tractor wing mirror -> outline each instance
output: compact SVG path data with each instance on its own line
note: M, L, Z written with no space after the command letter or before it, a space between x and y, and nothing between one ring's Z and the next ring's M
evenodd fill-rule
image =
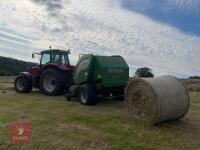
M69 50L68 48L67 53L70 54L70 49Z

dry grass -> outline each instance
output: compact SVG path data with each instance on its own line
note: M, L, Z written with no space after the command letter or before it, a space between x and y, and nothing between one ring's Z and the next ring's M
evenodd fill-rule
M64 101L64 96L49 97L42 94L36 90L29 94L20 94L16 93L11 89L6 89L6 93L2 93L1 89L0 91L0 149L81 149L131 149L178 149L199 149L200 145L199 141L200 137L200 92L190 92L191 100L191 104L189 112L182 120L161 124L157 126L149 126L135 120L128 116L124 106L123 102L110 99L105 99L100 101L97 106L89 107L81 105L76 99L70 102ZM26 144L18 145L20 144L12 145L9 142L9 124L14 121L28 121L31 125L31 142ZM13 85L9 82L3 82L6 86L10 87Z
M8 76L4 77L0 76L0 83L13 83L15 79L15 76Z
M15 77L13 76L5 77L1 77L0 75L0 91L3 92L1 91L5 92L7 91L11 91L15 88L13 86Z
M196 91L200 92L200 79L184 79L180 81L185 85L188 90L192 91Z

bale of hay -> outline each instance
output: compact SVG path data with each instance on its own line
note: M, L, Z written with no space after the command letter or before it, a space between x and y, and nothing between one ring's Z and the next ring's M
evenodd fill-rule
M125 100L126 106L128 109L129 114L134 118L140 120L141 120L150 124L156 124L167 121L179 119L183 117L188 112L189 106L190 101L188 92L186 89L178 79L174 77L170 76L161 76L163 77L153 78L136 78L130 81L125 90Z

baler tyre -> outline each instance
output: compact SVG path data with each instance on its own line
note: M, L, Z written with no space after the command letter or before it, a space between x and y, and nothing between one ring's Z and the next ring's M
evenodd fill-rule
M58 95L64 93L65 87L65 74L59 70L57 69L46 69L46 71L45 69L41 75L40 80L40 88L42 92L46 95L55 96L53 95Z
M67 101L71 101L71 96L69 94L65 94L65 100Z
M14 83L15 87L15 91L19 93L30 93L32 90L32 81L31 77L29 77L25 75L21 74L23 75L20 75L16 78Z
M86 85L82 85L80 88L79 93L79 99L81 103L81 104L90 106L91 105L96 105L97 101L97 96L96 87L92 84L84 84Z

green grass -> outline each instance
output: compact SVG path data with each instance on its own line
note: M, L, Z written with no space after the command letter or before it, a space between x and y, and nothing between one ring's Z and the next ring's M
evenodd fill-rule
M5 93L0 93L0 149L78 149L154 149L195 149L199 149L200 145L200 92L190 92L191 100L191 104L190 109L186 117L181 120L167 123L164 123L157 126L149 126L144 124L129 117L124 107L123 102L109 99L100 101L97 106L89 107L81 105L76 99L70 102L64 101L64 96L50 97L46 96L37 91L34 91L29 94L18 94L11 90L10 90ZM31 142L26 144L21 144L11 145L9 142L9 124L14 121L18 121L20 122L27 121L31 123Z

